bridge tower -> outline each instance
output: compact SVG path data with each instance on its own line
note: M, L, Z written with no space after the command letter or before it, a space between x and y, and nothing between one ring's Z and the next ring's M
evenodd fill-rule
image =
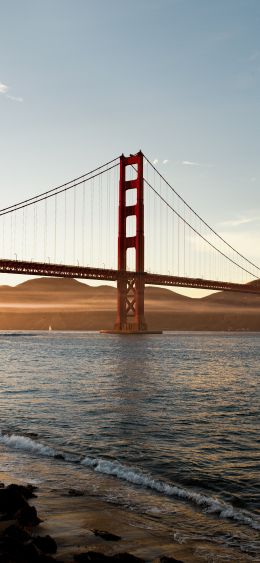
M141 151L136 154L127 157L123 155L120 158L119 200L118 241L118 270L126 273L126 275L119 280L117 286L117 317L114 330L119 332L134 333L147 332L147 326L144 315L144 271L144 223L143 178L143 155ZM127 276L127 251L130 247L135 249L135 266L136 276ZM127 217L136 216L136 231L134 236L127 236L126 231L126 227ZM136 194L136 203L133 205L126 205L126 195L128 190L135 190ZM137 172L135 180L126 180L126 171L128 166L134 166Z

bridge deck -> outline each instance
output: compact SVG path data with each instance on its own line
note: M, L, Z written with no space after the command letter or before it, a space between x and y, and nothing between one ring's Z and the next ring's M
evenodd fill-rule
M260 280L253 283L242 284L212 280L165 275L148 273L149 272L139 273L131 271L120 271L112 269L107 269L58 264L25 261L11 260L0 260L0 273L18 274L38 276L73 278L106 281L117 281L123 278L136 278L140 276L144 278L145 284L163 286L182 287L223 291L233 291L260 295Z

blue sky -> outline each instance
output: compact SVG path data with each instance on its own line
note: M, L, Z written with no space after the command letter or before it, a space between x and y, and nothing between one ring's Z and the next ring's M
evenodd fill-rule
M260 264L260 162L259 158L260 110L260 0L101 0L22 0L0 1L0 162L1 208L74 177L121 153L135 152L141 148L151 160L158 160L157 166L189 203L218 231L240 250Z

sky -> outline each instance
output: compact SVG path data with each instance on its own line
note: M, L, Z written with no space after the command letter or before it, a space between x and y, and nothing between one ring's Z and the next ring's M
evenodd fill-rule
M169 181L203 218L233 245L255 262L260 264L260 139L260 0L120 0L8 0L0 0L0 178L1 208L73 178L122 153L129 154L142 149ZM0 283L18 283L22 278L1 275Z

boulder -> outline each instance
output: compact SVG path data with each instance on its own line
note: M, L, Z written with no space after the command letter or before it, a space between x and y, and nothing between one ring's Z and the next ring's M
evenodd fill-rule
M133 555L128 553L119 553L115 555L111 556L105 555L104 554L92 551L89 551L84 553L78 554L74 556L74 560L78 563L145 563L144 560Z
M47 536L37 536L33 538L33 541L37 548L45 554L52 554L56 553L57 549L57 546L56 541L49 535L45 535Z
M30 534L20 526L15 523L15 524L10 525L5 529L4 534L4 535L19 541L20 542L26 542L30 540L31 538Z
M76 497L80 496L84 496L84 492L78 489L77 489L72 488L68 490L68 495L71 496Z
M111 562L129 563L145 563L145 560L129 553L119 553L115 555L114 555L111 561Z
M29 506L23 495L16 488L12 489L13 488L0 488L0 512L8 518L13 517L17 511L27 506Z
M17 518L18 522L21 526L30 527L30 528L36 526L43 521L38 517L36 509L34 506L29 506L27 503L26 505L16 512L15 517Z
M184 562L173 557L166 556L162 556L160 559L160 563L182 563Z
M104 555L104 554L92 551L87 552L74 555L74 560L78 563L110 563L111 559L109 556Z
M90 530L97 536L98 536L107 541L118 541L122 539L121 537L117 535L110 532L104 531L97 529L92 529L94 530Z
M36 498L36 496L34 493L34 492L38 488L30 484L26 485L26 486L14 484L11 484L7 486L6 489L8 491L19 493L27 500L32 498Z

